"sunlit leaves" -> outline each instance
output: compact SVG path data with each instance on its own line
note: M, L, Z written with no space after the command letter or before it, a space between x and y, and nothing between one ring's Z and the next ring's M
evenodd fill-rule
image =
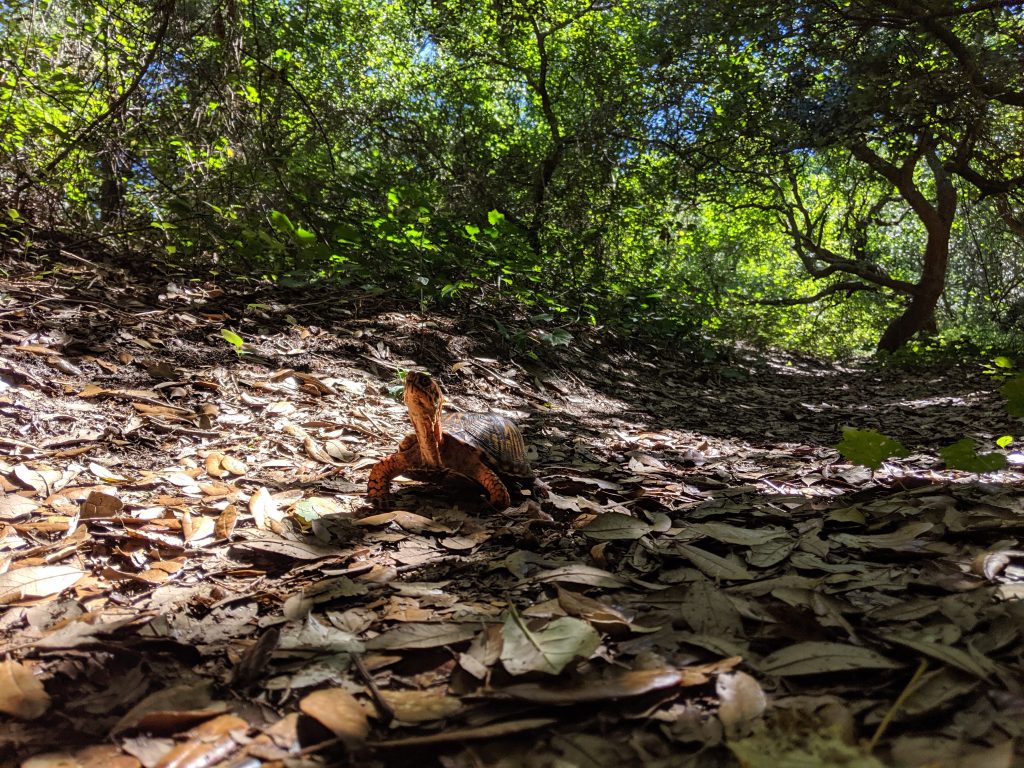
M226 342L233 346L236 352L240 354L244 347L244 341L241 336L226 328L221 329L221 336Z
M1024 375L1013 379L1007 382L1000 387L1000 394L1006 399L1006 408L1011 415L1017 417L1024 417Z
M1007 464L1005 455L998 453L978 454L976 441L970 438L965 438L938 451L948 468L979 473L997 471L1005 468Z
M835 446L842 456L848 460L868 467L872 469L878 469L884 460L893 456L906 456L910 453L899 443L874 430L869 429L863 430L850 427L843 427L843 439Z

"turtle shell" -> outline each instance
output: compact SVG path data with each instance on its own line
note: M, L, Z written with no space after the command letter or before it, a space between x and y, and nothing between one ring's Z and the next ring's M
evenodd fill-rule
M471 446L481 452L484 460L500 473L514 478L531 479L533 474L526 456L526 448L521 432L514 422L502 416L491 413L450 413L444 415L442 420L443 430L445 434Z

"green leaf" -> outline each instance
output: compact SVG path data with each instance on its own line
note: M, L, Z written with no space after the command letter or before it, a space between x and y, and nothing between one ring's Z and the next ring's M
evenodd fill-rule
M862 430L850 427L843 427L843 440L835 446L842 456L853 463L864 465L874 470L879 468L884 460L892 456L909 456L909 451L898 442L874 430Z
M313 232L300 227L295 230L295 238L303 245L310 245L316 243L316 236Z
M503 643L500 657L504 667L512 676L537 671L558 675L574 658L589 658L600 644L600 636L587 622L571 617L562 617L537 630L530 629L521 617L513 611L505 619L502 630Z
M1014 362L1009 358L1005 356L998 356L993 359L993 364L1000 368L1004 368L1009 369L1014 367Z
M1020 376L1005 383L1000 389L1000 393L1006 400L1006 406L1008 411L1012 416L1019 417L1024 417L1024 376Z
M978 454L976 443L972 438L965 438L955 443L942 449L938 452L948 468L979 473L997 471L1006 467L1006 457L1000 453Z
M360 230L356 227L350 224L343 224L337 226L334 231L334 236L337 242L349 244L358 245L362 242L362 235Z
M504 222L505 218L504 214L496 210L492 210L488 212L488 221L491 226L496 226L501 223Z
M481 229L473 224L465 224L464 229L471 238L475 236L480 233Z
M288 216L282 212L275 210L270 213L271 224L276 230L285 234L294 234L296 230L295 226L290 220Z
M244 346L244 340L238 335L232 331L227 329L222 329L221 332L222 338L230 344L234 346L239 353Z
M553 347L562 346L569 346L573 339L571 334L563 329L555 329L550 332L541 331L538 336L546 343Z
M996 440L996 445L1001 448L1006 448L1013 443L1013 437L1009 435L1005 435L1000 437Z

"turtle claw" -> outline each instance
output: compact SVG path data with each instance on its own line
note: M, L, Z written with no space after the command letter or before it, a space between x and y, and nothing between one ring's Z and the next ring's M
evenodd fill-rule
M388 496L374 496L368 498L368 501L371 506L378 510L387 511L394 509L395 503L392 497Z

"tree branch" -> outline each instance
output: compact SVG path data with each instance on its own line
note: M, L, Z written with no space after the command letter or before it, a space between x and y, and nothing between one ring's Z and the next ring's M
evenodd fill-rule
M871 292L878 292L878 286L851 280L833 283L812 296L795 298L765 299L749 302L750 305L773 306L792 306L812 304L826 297L837 293L844 292L849 296L856 292L866 291Z
M149 70L155 61L164 41L175 7L175 0L163 0L161 6L154 14L162 11L163 15L150 50L134 78L117 99L110 103L106 110L91 121L39 172L34 176L29 178L18 187L17 193L23 192L29 187L41 181L52 173L63 160L102 124L118 113L138 89Z

